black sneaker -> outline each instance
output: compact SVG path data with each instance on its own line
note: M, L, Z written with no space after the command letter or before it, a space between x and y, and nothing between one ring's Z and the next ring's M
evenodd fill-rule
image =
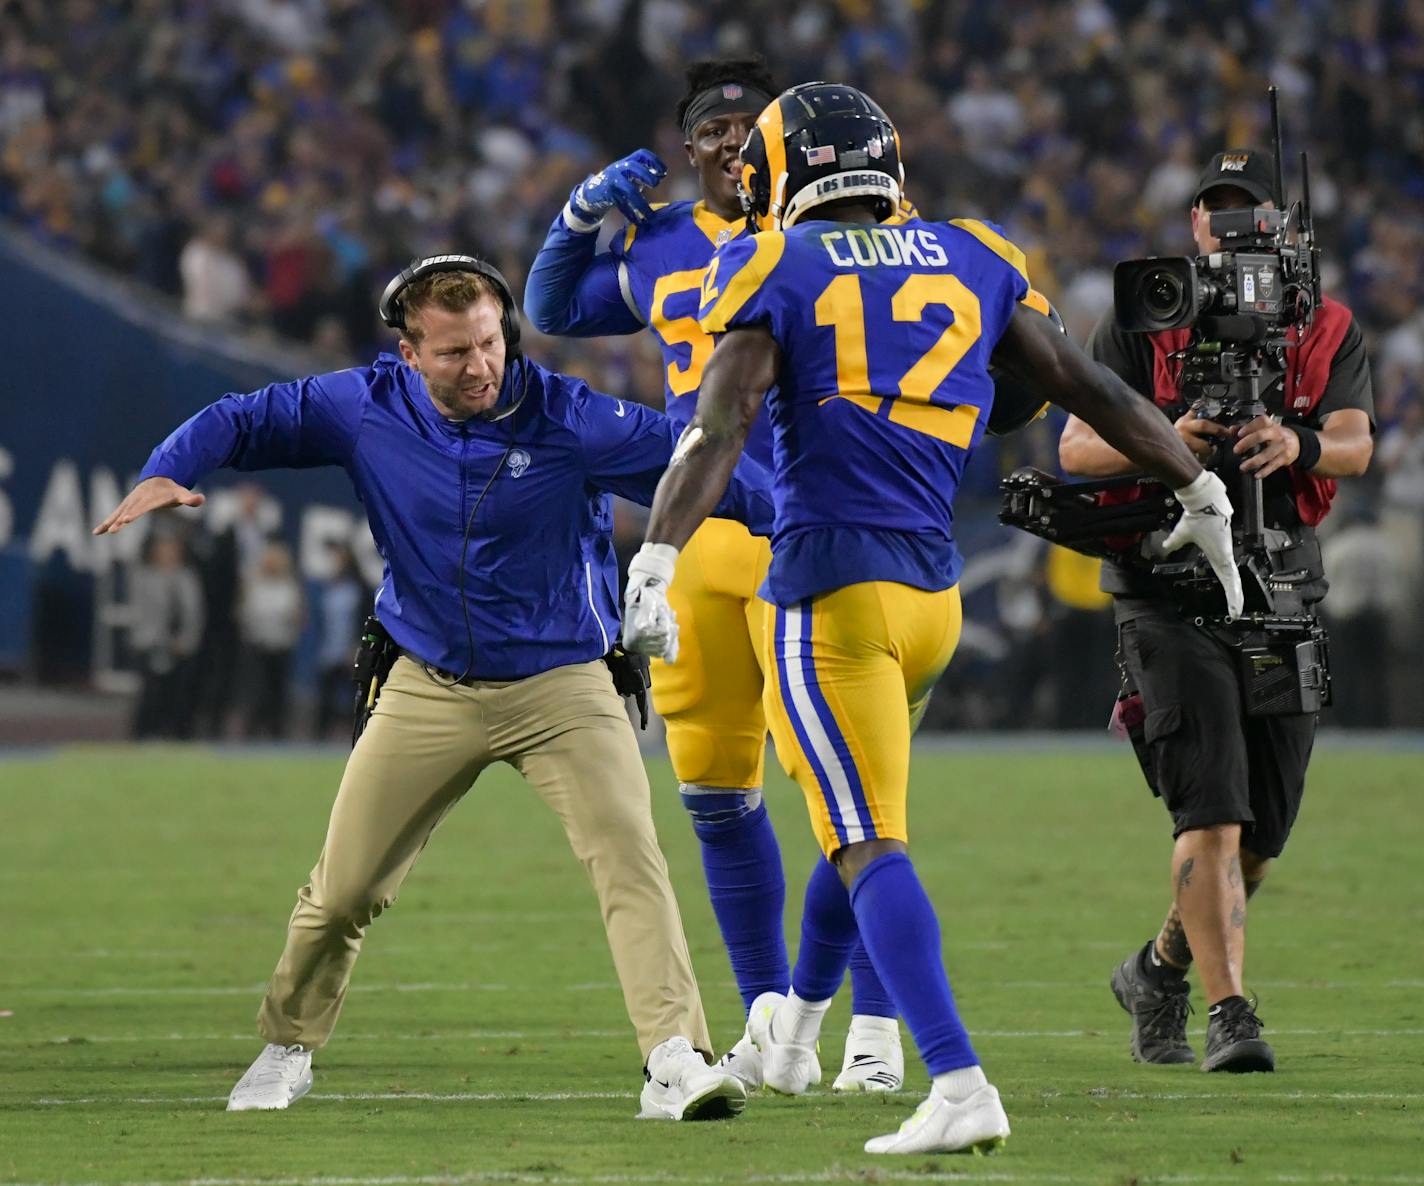
M1274 1054L1270 1045L1259 1037L1263 1026L1254 1009L1254 1004L1241 997L1230 997L1210 1008L1206 1040L1206 1053L1201 1069L1206 1072L1221 1071L1237 1073L1258 1072L1273 1072L1275 1068Z
M1112 974L1110 986L1119 1004L1133 1019L1130 1048L1134 1061L1155 1064L1181 1064L1195 1062L1195 1055L1186 1039L1187 1016L1192 1011L1189 999L1190 986L1184 977L1174 983L1158 983L1144 972L1141 965L1142 950L1126 959Z

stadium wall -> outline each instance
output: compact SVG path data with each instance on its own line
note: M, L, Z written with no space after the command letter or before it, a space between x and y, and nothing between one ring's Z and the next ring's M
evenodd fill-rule
M227 392L251 390L278 379L328 368L313 358L254 336L186 324L173 304L0 227L0 317L11 329L0 391L0 670L19 671L49 682L104 681L115 672L112 630L123 628L123 606L118 590L123 562L140 554L146 535L144 520L116 537L94 538L89 531L125 494L153 446L193 412ZM294 545L302 574L309 579L321 576L326 539L352 539L368 580L379 579L380 565L346 475L333 470L262 474L269 520ZM222 493L242 476L224 471L203 486L211 501L200 512L215 529L231 514L235 499Z

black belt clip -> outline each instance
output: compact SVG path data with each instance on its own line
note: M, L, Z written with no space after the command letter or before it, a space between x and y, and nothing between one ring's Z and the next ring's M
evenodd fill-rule
M354 715L352 745L359 739L369 721L380 693L400 652L382 624L375 616L371 615L366 618L362 627L353 667L353 680L355 684Z
M611 673L615 689L621 696L633 698L638 708L641 729L646 730L649 718L648 693L651 686L650 663L646 655L625 651L619 642L614 644L603 658Z

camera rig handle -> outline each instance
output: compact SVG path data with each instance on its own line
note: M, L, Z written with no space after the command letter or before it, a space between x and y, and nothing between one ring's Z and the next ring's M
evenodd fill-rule
M1173 519L1177 501L1163 484L1145 474L1072 484L1032 467L1023 467L1001 482L1000 522L1077 551L1102 558L1121 557L1141 534L1165 528ZM1099 496L1110 492L1117 496L1104 500Z

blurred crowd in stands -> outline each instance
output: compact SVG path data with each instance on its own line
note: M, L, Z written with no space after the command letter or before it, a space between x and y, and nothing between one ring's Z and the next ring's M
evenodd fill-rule
M1033 282L1053 300L1080 342L1111 299L1111 265L1124 258L1189 250L1188 200L1205 159L1223 147L1268 144L1266 82L1281 87L1289 191L1300 192L1294 153L1308 148L1327 291L1350 304L1366 331L1373 363L1379 437L1370 479L1349 484L1331 520L1332 615L1344 637L1387 639L1399 674L1377 681L1361 721L1392 719L1382 703L1412 697L1417 721L1424 647L1424 259L1424 0L885 0L701 0L6 0L0 7L0 214L46 244L94 258L180 301L184 316L300 339L343 366L391 345L373 316L375 293L412 256L453 249L489 254L521 291L527 267L571 186L606 160L649 145L672 166L659 197L696 196L672 113L690 59L762 51L784 85L819 77L862 85L898 122L907 164L907 192L925 215L991 217L1028 252ZM620 394L660 403L661 365L646 336L608 342L533 341L532 353ZM1014 593L1013 614L1027 640L1059 615L1103 615L1084 595L1063 603L1046 568ZM1050 423L976 464L966 497L990 499L1002 466L1055 463ZM276 558L251 568L278 582L284 565Z
M237 513L218 531L210 531L202 518L160 516L146 538L143 559L133 568L127 602L133 612L128 642L141 683L131 728L135 738L282 739L298 734L323 739L350 734L352 704L352 658L357 631L370 608L374 591L363 581L353 554L345 544L328 544L321 580L305 581L296 572L293 557L260 486L244 482L236 487ZM309 681L310 711L293 712L294 660L303 638L309 639L314 679Z

